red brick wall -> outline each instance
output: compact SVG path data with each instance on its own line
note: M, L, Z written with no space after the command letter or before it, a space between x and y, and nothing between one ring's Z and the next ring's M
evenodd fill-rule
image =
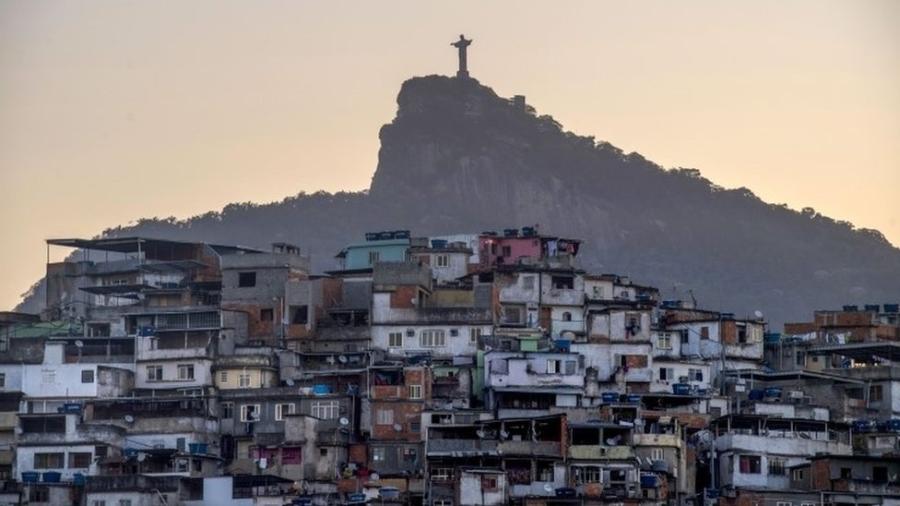
M414 308L416 304L412 301L417 298L417 292L418 288L416 286L406 285L404 286L399 286L391 293L390 300L390 307L395 308Z

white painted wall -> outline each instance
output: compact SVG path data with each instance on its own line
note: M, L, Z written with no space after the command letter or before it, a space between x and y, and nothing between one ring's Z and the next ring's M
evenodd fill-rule
M371 342L374 349L384 350L394 354L404 354L428 352L435 356L447 357L460 356L474 356L477 351L477 342L471 341L471 329L475 328L480 329L483 335L490 335L493 327L489 325L426 325L404 326L379 325L371 327ZM423 347L421 337L424 330L444 330L445 346L441 347ZM389 335L396 332L401 333L403 337L403 348L390 347ZM406 332L411 329L414 333L414 337L409 337ZM458 336L451 336L451 330L457 330Z
M182 361L163 361L143 362L136 365L135 378L135 387L142 389L163 389L186 388L194 388L213 385L213 379L211 371L212 360L204 359L186 359ZM178 367L182 364L194 364L194 380L178 380ZM163 381L148 381L147 366L163 366Z

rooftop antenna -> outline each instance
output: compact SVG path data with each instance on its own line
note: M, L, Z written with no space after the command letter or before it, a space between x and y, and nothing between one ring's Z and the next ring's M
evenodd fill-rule
M688 292L691 298L693 306L696 309L698 306L697 301L694 295L693 290L694 289L689 289Z

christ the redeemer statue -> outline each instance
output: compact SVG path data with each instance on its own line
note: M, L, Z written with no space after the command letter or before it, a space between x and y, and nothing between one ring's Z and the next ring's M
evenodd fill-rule
M457 74L457 77L464 78L468 78L469 74L467 68L467 48L472 42L471 38L468 40L461 34L458 41L450 44L458 49L459 67Z

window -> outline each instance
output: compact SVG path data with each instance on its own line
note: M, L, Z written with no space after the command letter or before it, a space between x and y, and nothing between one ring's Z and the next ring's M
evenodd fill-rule
M34 453L34 469L57 469L64 468L64 453Z
M228 379L228 372L226 371L221 371L219 374L219 379L220 383L227 383Z
M792 472L792 480L795 481L800 481L804 480L805 476L805 470L803 469L794 469Z
M231 402L222 402L221 405L221 418L226 419L232 419L234 415L234 404Z
M104 445L99 445L94 447L94 455L99 458L103 458L107 457L108 453L108 447Z
M379 425L392 425L394 422L394 411L390 409L380 409L376 411L376 423Z
M435 266L438 267L448 267L449 265L449 255L444 254L440 254L435 256Z
M658 336L657 341L657 345L658 349L665 350L671 350L672 348L671 336L668 334L663 334Z
M445 334L443 330L423 330L421 333L421 346L426 347L441 347L445 346Z
M798 351L795 357L795 364L798 366L804 366L805 364L805 353L803 352Z
M390 332L388 335L388 346L390 347L399 348L403 346L403 336L402 332Z
M147 381L150 382L163 381L163 370L162 366L156 365L146 367L147 377Z
M505 245L503 246L502 247L502 256L504 257L508 257L512 255L511 248L511 246Z
M759 456L751 455L741 455L739 461L739 472L742 474L761 474L761 459Z
M31 485L29 488L29 501L37 503L50 502L49 486L41 485ZM94 506L106 506L104 505L96 505Z
M664 381L671 381L675 379L674 374L674 368L669 368L661 367L659 370L659 380Z
M421 432L421 421L419 420L412 420L414 421L410 421L409 427L411 432L417 433Z
M252 287L256 286L256 272L240 272L238 276L238 287Z
M875 483L888 483L888 468L884 466L874 466L872 470L872 481Z
M454 477L453 468L449 467L433 467L431 470L431 477L432 481L449 481Z
M239 376L239 386L242 387L249 387L251 382L250 375L249 373L241 373Z
M376 447L372 449L373 461L378 462L382 462L386 460L386 449L383 447Z
M282 449L282 465L299 465L301 462L301 455L302 449L299 447L286 447Z
M689 332L685 329L683 329L679 331L680 337L680 343L683 344L689 344Z
M625 329L629 334L633 335L641 330L641 320L640 315L632 313L628 313L625 318Z
M560 367L561 361L554 359L548 359L546 365L546 370L547 374L556 374L560 372Z
M6 380L5 373L0 373L0 388L4 388L6 385L5 378Z
M369 265L373 265L379 261L380 257L380 253L377 251L369 251L368 254L368 263Z
M574 277L568 276L551 276L551 282L552 288L557 289L574 289Z
M94 369L86 369L81 371L81 383L94 383Z
M191 364L180 364L177 366L178 376L178 380L194 380L194 366Z
M592 467L575 467L575 475L576 483L601 483L602 475L600 468L591 466Z
M327 401L313 401L311 408L311 416L324 420L337 419L339 415L339 402L335 400L329 400Z
M131 499L120 499L118 503L118 506L132 506L132 502Z
M295 405L292 403L283 403L275 405L275 421L282 421L286 415L293 414L295 413Z
M295 325L308 324L308 314L309 310L307 305L303 305L301 306L295 306L291 307L292 314L291 323Z
M327 457L328 453L328 449L324 447L320 448L320 456L325 457Z
M470 343L475 344L477 344L479 338L481 337L482 333L482 329L480 328L470 328L469 333Z
M738 343L744 344L747 343L747 330L745 326L738 326L737 329L737 333Z
M709 327L707 326L702 326L700 330L700 334L701 338L705 340L709 339Z
M785 475L785 459L781 458L771 457L770 456L768 466L768 475L783 476Z
M409 399L417 400L422 399L422 385L409 385L408 389L409 391Z
M271 308L261 308L260 311L260 322L272 322L274 319L274 310Z
M869 391L869 398L870 402L881 402L883 399L883 385L871 385Z
M851 468L841 468L840 471L840 478L843 479L852 479L852 472Z
M688 376L690 381L698 382L703 381L703 374L701 369L688 369Z
M84 469L89 468L92 462L93 455L89 452L70 452L68 455L68 467L75 469Z
M522 286L524 290L534 290L535 286L535 276L531 275L527 276L522 276Z
M498 481L496 476L483 476L481 480L482 489L485 491L496 491L498 487L497 481Z
M412 447L408 447L403 449L403 460L410 462L415 462L418 456L417 448Z
M655 461L659 461L663 460L664 456L663 449L661 448L652 448L651 451L651 460Z
M567 312L563 312L562 317L562 321L568 322L572 321L572 316L571 312L565 311Z
M564 374L567 375L574 375L576 372L576 361L572 360L567 360L565 363L565 367Z
M260 405L258 404L252 404L248 405L241 405L241 416L240 418L242 422L252 422L259 421Z

